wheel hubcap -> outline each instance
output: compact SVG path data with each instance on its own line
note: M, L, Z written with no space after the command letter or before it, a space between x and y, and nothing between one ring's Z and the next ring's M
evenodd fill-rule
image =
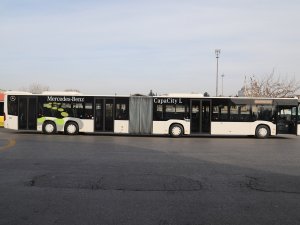
M181 133L181 128L179 127L174 127L172 130L172 134L176 136L179 136Z
M268 131L267 133L267 129L263 128L260 128L259 131L259 135L263 137L267 135Z
M52 133L54 130L54 126L51 124L47 124L45 127L46 132L48 133Z
M76 126L72 124L70 125L68 125L67 129L68 133L72 134L76 132Z

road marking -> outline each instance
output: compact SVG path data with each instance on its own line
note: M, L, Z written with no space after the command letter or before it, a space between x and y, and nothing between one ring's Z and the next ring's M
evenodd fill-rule
M6 145L0 147L0 152L3 152L14 146L16 144L16 140L14 139L8 139L8 141Z

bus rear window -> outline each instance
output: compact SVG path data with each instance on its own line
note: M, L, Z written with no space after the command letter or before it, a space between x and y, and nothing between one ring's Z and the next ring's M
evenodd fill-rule
M18 100L16 96L8 96L8 100L7 104L8 110L8 115L13 115L17 116L18 114Z

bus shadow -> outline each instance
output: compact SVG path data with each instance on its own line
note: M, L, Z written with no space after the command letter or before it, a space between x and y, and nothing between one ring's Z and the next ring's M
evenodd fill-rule
M150 134L152 135L130 134L124 134L108 133L100 132L92 133L88 133L84 132L86 133L79 133L76 135L80 136L108 136L115 137L113 136L120 137L133 137L138 138L136 137L151 138L159 138L180 139L202 139L206 138L213 139L255 139L259 140L276 139L276 140L281 139L291 139L295 136L271 136L267 138L263 139L259 139L254 136L236 135L220 135L200 134L196 134L185 136L186 135L179 137L172 137L168 135L156 135ZM52 136L50 135L41 133L42 132L34 131L19 131L2 129L0 130L6 133L16 134L27 135L32 134L39 135ZM60 132L51 135L67 136L70 136L68 135L67 135L62 132Z

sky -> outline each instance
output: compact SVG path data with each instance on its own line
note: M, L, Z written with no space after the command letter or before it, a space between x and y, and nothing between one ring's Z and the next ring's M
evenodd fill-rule
M221 49L219 60L219 95L222 91L222 82L221 75L224 74L223 83L223 95L236 95L243 85L245 78L253 75L260 77L270 74L273 70L280 76L300 80L300 31L299 27L300 15L300 0L294 0L164 0L83 0L0 0L0 89L9 90L19 90L34 83L47 86L53 91L61 91L67 89L76 89L86 94L129 94L140 93L147 94L152 90L157 94L174 93L201 93L208 92L212 97L216 92L216 76L217 65L215 49Z

